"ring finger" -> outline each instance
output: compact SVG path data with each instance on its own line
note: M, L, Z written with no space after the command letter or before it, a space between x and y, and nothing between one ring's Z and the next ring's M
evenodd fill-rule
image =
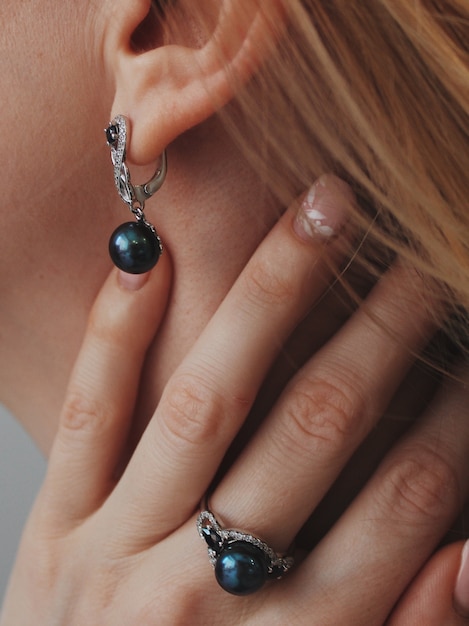
M303 208L314 202L315 219L313 236L302 241L293 230L292 210L286 213L263 242L192 350L169 383L152 420L125 473L107 505L107 514L114 521L125 515L124 523L117 525L133 546L140 540L142 547L150 545L185 521L191 515L211 481L227 449L249 411L264 377L283 343L326 287L333 273L332 267L343 259L346 238L334 238L332 247L325 253L325 243L340 224L338 217L348 211L353 199L350 188L334 177L329 177L326 187L323 178L314 189L314 201L308 194ZM177 492L177 507L173 502Z

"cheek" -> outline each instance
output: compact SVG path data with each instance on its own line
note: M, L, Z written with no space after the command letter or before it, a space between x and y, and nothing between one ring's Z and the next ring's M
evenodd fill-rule
M86 47L85 17L63 3L35 0L24 0L15 3L15 11L2 0L0 11L0 131L0 170L2 174L2 192L0 196L0 245L2 249L2 266L0 270L0 284L4 285L13 270L18 280L40 270L41 274L62 271L61 267L73 262L84 264L88 242L93 249L101 228L107 233L109 229L105 217L110 215L97 199L103 180L112 183L102 130L107 120L112 95L102 88L105 83L102 64L88 62ZM50 10L41 11L45 4Z
M0 62L2 70L0 77L2 112L1 129L2 137L14 137L22 129L31 128L38 124L40 118L49 116L49 108L43 107L49 105L60 95L59 86L64 73L60 71L60 63L71 63L71 71L73 71L73 58L68 57L67 42L57 41L57 37L51 37L52 25L46 17L35 9L33 1L18 2L12 15L3 5L0 9L0 22L2 26L0 33ZM63 46L63 54L58 53L59 46Z

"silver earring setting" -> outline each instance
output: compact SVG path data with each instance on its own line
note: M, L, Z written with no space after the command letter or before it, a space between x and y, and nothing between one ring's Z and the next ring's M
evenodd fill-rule
M125 162L128 137L129 122L123 115L117 115L105 130L107 143L111 150L111 158L114 168L114 179L117 190L121 198L127 205L136 218L136 222L127 222L119 226L112 234L109 243L109 252L112 260L117 267L125 272L135 274L145 273L154 267L162 254L163 248L161 240L154 226L147 221L144 213L145 201L160 189L165 179L167 171L167 163L166 150L162 154L161 163L151 180L142 185L132 185L129 169Z

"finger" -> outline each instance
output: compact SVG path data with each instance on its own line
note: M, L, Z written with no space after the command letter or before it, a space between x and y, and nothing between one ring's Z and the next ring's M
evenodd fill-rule
M466 541L461 554L460 562L460 566L454 591L454 605L459 614L465 617L469 622L469 541Z
M212 508L228 526L238 528L249 523L248 530L274 545L280 551L287 549L298 532L335 480L352 454L381 416L412 363L414 354L420 352L435 330L435 315L430 313L422 279L412 271L398 265L382 278L362 307L324 348L305 365L291 382L270 415L211 499Z
M47 499L48 511L69 519L84 517L99 504L113 486L113 476L128 432L139 383L141 368L146 351L163 316L169 291L171 272L168 254L164 254L155 269L147 275L132 276L113 270L98 295L90 315L85 337L70 380L51 455L42 497Z
M337 595L337 608L343 607L353 619L350 623L381 624L390 613L397 600L449 528L469 494L469 473L466 468L469 455L469 422L467 415L469 392L465 385L454 383L445 387L417 425L385 459L369 483L333 528L298 571L298 584L303 587L307 580L324 589L341 589L343 593ZM356 606L349 605L352 596Z
M424 566L398 603L386 625L391 626L462 626L467 625L469 621L456 612L454 605L453 596L454 587L461 559L462 543L447 546L441 550Z
M127 525L133 528L132 536L146 538L151 541L179 525L191 514L214 475L228 447L246 416L270 365L286 339L324 289L332 274L331 262L337 263L344 255L344 239L334 237L326 255L324 230L318 235L302 240L294 229L294 212L292 208L282 217L256 252L189 355L168 384L156 413L111 500L113 507L109 515L113 518L125 509ZM315 219L320 222L317 213L329 211L329 236L340 215L348 210L353 199L349 187L337 179L329 180L328 186L321 185L316 191ZM301 216L309 206L305 200Z

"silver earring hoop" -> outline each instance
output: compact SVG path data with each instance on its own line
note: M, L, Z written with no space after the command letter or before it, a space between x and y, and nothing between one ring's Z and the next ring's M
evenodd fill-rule
M109 243L109 252L112 260L117 267L125 272L135 274L145 273L154 267L162 254L163 248L161 240L154 226L146 219L144 211L145 201L160 189L165 179L167 171L167 156L165 150L161 157L161 162L154 175L147 183L140 185L133 185L131 179L130 172L126 164L126 154L129 132L129 120L121 114L113 119L105 130L107 143L111 151L111 158L114 168L114 180L118 194L136 218L136 222L127 222L121 225L112 233Z

